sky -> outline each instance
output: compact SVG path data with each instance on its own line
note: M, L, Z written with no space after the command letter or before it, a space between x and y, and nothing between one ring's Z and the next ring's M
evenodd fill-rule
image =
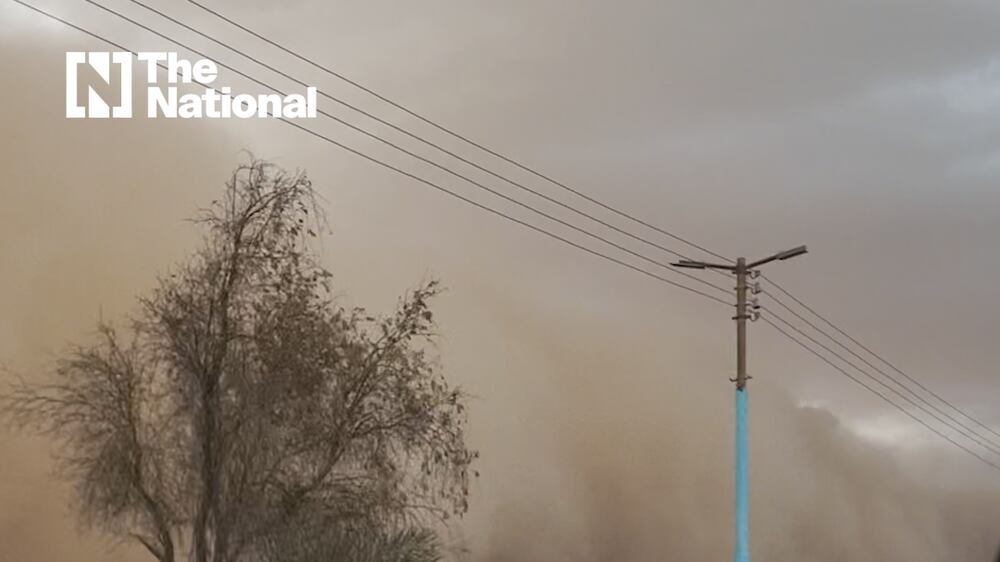
M1000 238L1000 34L1000 6L989 1L847 0L839 2L631 1L563 0L492 2L469 0L262 3L221 0L211 5L402 104L589 194L727 256L757 256L808 243L809 255L768 266L767 275L937 393L994 428L1000 427L995 318L996 241ZM0 171L0 364L39 381L60 351L91 334L97 318L122 319L162 273L196 247L199 233L186 219L210 202L246 152L307 172L326 201L332 231L320 248L345 302L389 312L398 295L431 276L449 288L436 302L445 375L472 395L469 443L482 452L470 513L448 532L459 559L477 562L708 560L730 556L733 335L731 310L526 231L272 120L65 120L64 52L108 48L7 0L0 0ZM1000 540L1000 476L759 322L750 328L752 549L757 559L777 561L990 561ZM0 432L0 562L139 562L143 553L85 531L73 520L69 490L53 478L46 439ZM468 155L476 154L440 132L236 31L180 0L156 6L319 87ZM519 217L540 219L322 118L307 126ZM77 0L31 1L137 50L181 50ZM123 0L106 0L106 4L181 37L220 60L253 66ZM505 164L484 161L555 198L569 195ZM224 70L218 79L248 92L260 90ZM321 109L370 125L322 99ZM509 187L453 163L500 190ZM678 242L661 236L660 244L688 252ZM554 226L573 241L595 242ZM606 221L617 217L587 205Z

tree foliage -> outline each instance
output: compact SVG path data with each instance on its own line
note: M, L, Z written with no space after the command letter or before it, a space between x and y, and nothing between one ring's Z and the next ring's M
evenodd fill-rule
M436 282L425 283L400 299L396 313L381 318L339 305L330 295L331 274L318 263L311 242L324 222L308 178L255 160L235 170L221 197L195 219L206 231L201 249L159 281L157 288L143 300L126 336L102 323L97 342L72 349L58 363L51 384L16 384L3 399L4 412L23 427L36 428L59 439L62 474L75 485L78 510L85 524L141 543L160 562L186 558L195 562L261 561L316 562L330 560L417 562L438 560L434 522L467 510L469 467L476 455L464 445L464 396L444 381L428 344L435 332L429 301L440 289Z

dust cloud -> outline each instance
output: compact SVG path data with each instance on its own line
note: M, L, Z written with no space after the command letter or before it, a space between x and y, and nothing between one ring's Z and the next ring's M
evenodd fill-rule
M98 317L121 319L161 272L195 246L198 231L184 219L209 202L246 147L285 166L307 168L330 202L334 233L325 251L342 291L359 304L390 307L395 297L429 271L450 287L439 303L446 374L472 394L471 444L483 452L470 513L453 531L458 559L479 562L626 562L726 560L731 546L731 345L727 311L695 304L597 264L447 205L407 183L343 165L301 137L286 137L269 124L225 125L173 121L67 122L62 115L62 52L86 48L79 38L48 28L40 35L13 34L0 37L4 104L44 110L0 112L0 199L0 361L33 379L68 342L86 338ZM825 385L813 361L780 350L752 357L752 533L754 557L769 562L838 561L981 562L992 560L1000 537L1000 478L931 438L874 440L858 427L884 404L865 403L857 420L838 406L805 402L827 394ZM51 477L48 441L0 432L0 562L139 562L144 554L77 529L71 514L67 489ZM665 201L682 200L693 209L712 209L719 199L743 195L709 189L733 183L720 175L716 185L692 183L692 192L663 195ZM856 246L831 226L824 239L827 252L851 256ZM884 235L903 247L913 247L927 217L917 212L919 227ZM693 120L703 92L684 90L677 114ZM853 204L823 215L833 226L858 217ZM628 170L658 198L660 179ZM966 216L956 211L954 222L935 222L949 233L960 232ZM700 149L713 164L722 159L710 138ZM988 331L953 334L964 342L988 340ZM743 239L747 229L717 232L719 239ZM800 223L775 221L797 236L805 229ZM765 54L776 57L788 49L767 41ZM826 287L833 275L817 274L811 285ZM598 17L566 37L585 36ZM856 297L886 294L850 286ZM866 399L863 392L847 387L850 402ZM886 273L875 281L889 287L895 278ZM812 202L817 209L829 202L822 193ZM759 347L780 349L778 339ZM982 373L967 379L981 386ZM598 89L587 95L611 99ZM522 95L537 103L530 87ZM856 77L880 74L875 67Z
M484 445L485 477L503 481L502 498L482 521L484 538L470 559L483 562L721 560L731 558L732 512L731 388L724 376L706 377L688 373L665 356L628 351L656 349L656 343L641 338L625 350L610 335L571 327L582 323L523 322L531 314L522 311L521 321L507 333L515 348L541 354L521 361L550 366L533 377L542 397L525 397L526 409L516 413L519 425L540 428L520 430L511 452ZM998 487L994 470L970 467L956 480L956 469L967 464L960 453L925 436L926 444L911 446L869 440L823 407L799 403L761 375L751 382L751 532L754 557L771 561L992 561L1000 541ZM498 457L512 452L517 457L488 465ZM495 314L509 317L511 308L506 306Z

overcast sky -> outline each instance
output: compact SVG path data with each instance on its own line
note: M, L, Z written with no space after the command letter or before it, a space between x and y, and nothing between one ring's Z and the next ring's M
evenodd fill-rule
M225 2L209 4L392 98L581 190L728 256L756 256L807 243L810 255L769 266L768 275L927 386L980 420L1000 428L996 285L1000 231L1000 7L995 2L908 0L779 1L475 1ZM462 204L275 121L65 120L64 52L108 47L4 0L0 2L0 131L0 362L35 379L68 342L85 339L99 315L119 320L162 272L196 246L199 233L185 219L212 199L245 150L289 168L305 168L328 203L332 230L322 249L345 301L387 312L398 295L428 276L441 278L449 291L438 300L445 375L473 395L470 439L483 455L470 514L453 531L452 541L469 549L463 560L488 561L722 560L730 550L732 311L694 295L650 280ZM753 551L760 560L986 561L1000 542L1000 475L916 424L759 322L751 327ZM64 489L52 479L44 440L1 434L0 447L0 562L143 561L141 554L76 531ZM324 89L472 156L461 144L176 0L157 6ZM31 1L137 50L182 50L76 0ZM539 219L321 118L308 126L518 216ZM246 69L254 67L122 0L107 3ZM499 163L496 168L559 198L567 193ZM260 89L223 70L218 81L252 93ZM320 108L368 126L368 122L321 98ZM659 243L690 252L674 240L660 236Z

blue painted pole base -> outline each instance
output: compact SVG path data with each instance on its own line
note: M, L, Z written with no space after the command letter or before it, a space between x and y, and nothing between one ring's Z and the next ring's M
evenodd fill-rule
M749 537L749 506L748 449L748 429L747 424L748 402L748 393L745 388L736 390L735 435L735 537L734 562L750 562Z

